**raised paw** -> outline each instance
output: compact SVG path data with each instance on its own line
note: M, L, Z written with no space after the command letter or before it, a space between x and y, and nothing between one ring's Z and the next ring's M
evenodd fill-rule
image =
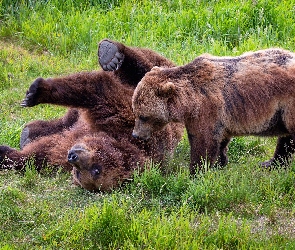
M31 85L26 93L26 97L25 98L21 103L20 105L23 107L30 107L34 106L38 104L37 102L38 96L38 88L41 82L45 80L42 78L37 78Z
M120 52L118 46L114 43L108 40L103 40L99 45L98 53L99 63L103 70L108 71L113 71L118 70L121 66L123 62L124 58L124 54Z

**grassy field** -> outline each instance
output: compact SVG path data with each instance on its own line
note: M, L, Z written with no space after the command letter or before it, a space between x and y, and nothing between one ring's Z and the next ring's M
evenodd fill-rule
M234 138L230 145L228 166L223 169L212 169L192 179L188 175L189 151L188 138L184 137L177 149L175 157L167 165L167 173L163 174L156 166L140 175L135 173L133 181L110 193L91 193L72 185L70 175L61 172L54 175L37 173L29 161L27 171L23 175L10 171L0 171L0 249L198 249L295 249L295 162L287 169L280 169L269 172L259 168L259 163L271 157L275 146L275 138ZM46 77L58 76L81 71L98 69L96 52L98 41L107 37L132 46L149 47L169 58L179 65L189 62L198 55L205 52L217 55L238 55L246 51L272 47L281 47L295 51L295 1L270 1L182 0L157 1L113 0L64 1L50 0L0 0L0 143L18 148L21 130L27 122L37 119L50 119L62 116L65 111L62 107L46 105L25 109L19 106L30 83L39 76Z

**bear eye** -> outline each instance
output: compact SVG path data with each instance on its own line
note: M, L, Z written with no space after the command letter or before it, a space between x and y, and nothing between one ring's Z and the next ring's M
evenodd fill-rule
M100 174L98 173L100 173L98 169L93 169L92 172L93 175L96 176Z
M92 174L93 178L98 178L99 174L100 176L101 170L101 166L97 164L94 164L92 167L91 172L91 176Z
M139 117L139 121L140 119L142 122L146 122L150 119L148 117L140 115Z

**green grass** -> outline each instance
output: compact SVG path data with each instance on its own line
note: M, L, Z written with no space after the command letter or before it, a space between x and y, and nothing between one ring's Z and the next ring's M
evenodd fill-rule
M0 171L0 249L289 249L294 249L295 207L294 203L295 189L295 162L287 169L280 169L269 172L261 170L258 163L271 158L275 145L275 139L249 137L235 138L231 143L229 153L230 163L223 169L212 169L192 179L188 175L189 145L185 136L177 148L175 157L168 162L166 172L162 173L156 165L141 174L135 173L133 181L110 193L90 193L72 185L70 175L63 173L37 173L33 167L33 162L28 162L28 168L24 174L7 171ZM51 119L64 115L64 108L55 106L43 105L28 109L21 108L19 104L31 82L38 77L52 77L81 71L98 69L96 52L98 42L106 37L120 41L133 46L148 47L157 51L180 65L188 62L200 54L206 52L218 55L237 55L246 51L272 47L281 47L295 51L295 3L291 1L213 1L191 1L151 1L101 0L91 1L21 0L0 0L0 143L18 148L20 132L27 122L37 119Z

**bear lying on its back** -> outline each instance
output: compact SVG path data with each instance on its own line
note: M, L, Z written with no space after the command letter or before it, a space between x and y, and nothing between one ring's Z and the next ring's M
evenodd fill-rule
M41 78L36 79L29 88L21 105L25 107L31 107L43 103L57 104L69 107L67 114L59 119L51 121L34 121L26 125L21 136L21 151L5 146L0 146L0 168L8 168L23 169L28 158L33 157L37 168L41 169L46 164L62 166L64 170L71 171L73 168L73 178L76 183L89 190L109 190L117 186L121 182L131 177L135 169L143 170L145 161L152 160L156 162L161 162L167 154L171 154L182 137L184 125L174 123L155 134L149 142L141 142L135 139L131 135L134 124L134 116L131 105L131 100L135 87L142 77L154 66L173 67L173 63L155 52L147 49L129 47L117 42L105 39L99 43L98 55L100 64L105 71L83 72L62 77L45 79Z
M198 57L188 65L166 69L156 67L146 74L137 87L133 95L132 103L135 116L135 126L132 136L146 140L151 137L152 133L164 127L171 122L184 122L186 127L191 148L191 161L190 170L193 175L196 167L202 168L202 163L205 159L212 165L217 161L222 166L227 163L227 146L233 136L255 135L262 136L277 136L278 140L274 156L271 160L263 163L264 166L269 167L275 162L282 164L286 163L294 152L295 126L295 53L280 49L268 49L255 52L251 52L235 57L217 57L205 54Z

